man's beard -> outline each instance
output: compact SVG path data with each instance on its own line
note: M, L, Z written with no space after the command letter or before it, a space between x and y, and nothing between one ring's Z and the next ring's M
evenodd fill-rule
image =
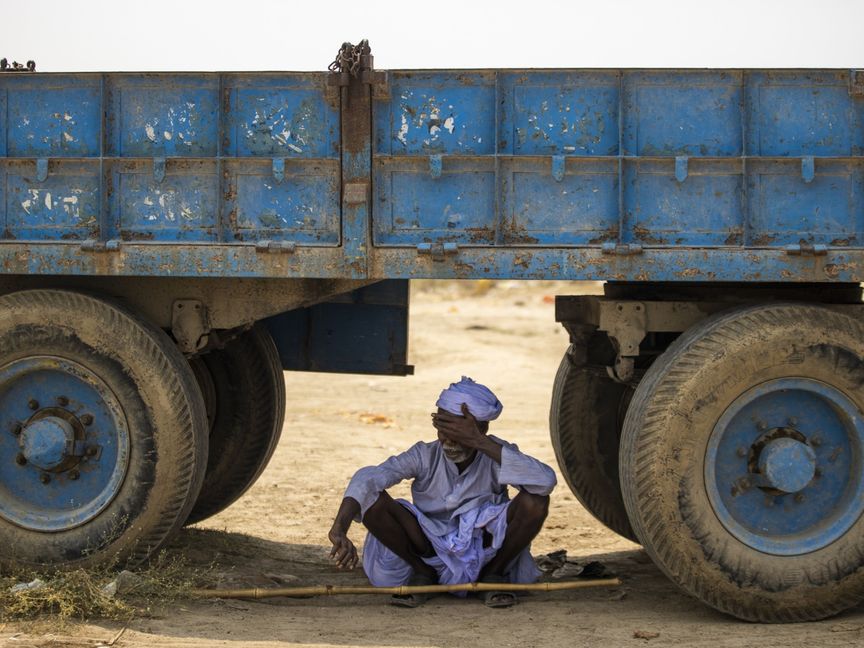
M463 462L470 458L472 450L460 444L455 443L446 445L442 444L442 448L446 458L454 463L458 464Z

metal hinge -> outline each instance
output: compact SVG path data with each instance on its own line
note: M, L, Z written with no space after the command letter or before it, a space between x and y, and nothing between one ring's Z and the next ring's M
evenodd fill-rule
M423 255L430 255L433 261L443 261L446 255L455 255L458 251L457 243L447 242L445 243L421 243L417 245L417 253Z
M102 241L90 239L83 241L80 245L80 250L87 252L100 252L119 251L121 243L119 240L112 240Z
M864 70L851 70L849 78L849 94L854 97L864 97Z
M272 253L291 254L296 251L296 243L292 241L282 241L260 240L255 243L256 252L265 253Z
M786 245L785 250L788 255L810 256L823 256L827 254L828 249L826 245L822 244L799 243L799 244Z
M624 244L612 242L602 243L602 253L608 255L625 256L629 256L641 254L643 250L642 246L638 244Z

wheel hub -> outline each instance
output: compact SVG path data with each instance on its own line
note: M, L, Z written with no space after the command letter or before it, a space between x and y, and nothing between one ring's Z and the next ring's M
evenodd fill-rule
M854 402L840 390L821 381L802 377L792 377L767 381L746 391L728 406L715 425L706 449L704 471L706 493L719 522L742 543L765 553L777 555L798 555L811 552L826 546L845 534L864 512L864 484L861 449L864 445L864 419Z
M26 529L47 532L63 531L80 526L100 514L118 494L126 474L130 451L130 438L126 417L116 395L101 378L88 368L70 360L52 356L30 356L0 366L0 518Z
M760 473L769 487L785 493L795 493L802 490L813 480L816 470L816 455L811 447L797 440L787 437L781 437L768 443L762 451L759 460Z
M57 469L65 463L74 447L75 437L74 430L71 424L62 418L54 416L48 416L27 424L22 430L19 439L19 444L21 451L27 462L43 470L50 471Z

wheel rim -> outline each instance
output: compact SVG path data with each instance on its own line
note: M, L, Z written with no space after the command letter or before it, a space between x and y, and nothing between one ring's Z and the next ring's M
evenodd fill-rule
M78 363L54 356L34 356L12 362L0 367L0 517L23 528L39 531L58 532L77 527L91 520L105 509L119 492L128 468L130 442L127 421L119 400L107 385L94 373Z
M862 476L862 449L864 445L864 422L858 408L845 394L823 382L807 378L785 378L766 382L745 392L728 407L713 428L706 452L704 477L709 500L720 522L737 539L756 550L775 555L800 555L825 547L845 534L864 512L864 480Z

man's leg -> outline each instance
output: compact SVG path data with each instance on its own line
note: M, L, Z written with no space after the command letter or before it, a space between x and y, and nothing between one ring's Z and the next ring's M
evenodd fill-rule
M413 514L407 509L396 501L385 490L367 511L362 520L365 527L384 545L409 564L416 574L426 576L437 582L437 571L421 559L421 558L434 556L434 549Z
M509 506L507 514L507 529L503 544L492 560L484 566L478 579L480 581L489 576L503 577L503 572L518 554L527 547L540 531L548 513L549 503L549 497L536 495L521 491L513 500Z

